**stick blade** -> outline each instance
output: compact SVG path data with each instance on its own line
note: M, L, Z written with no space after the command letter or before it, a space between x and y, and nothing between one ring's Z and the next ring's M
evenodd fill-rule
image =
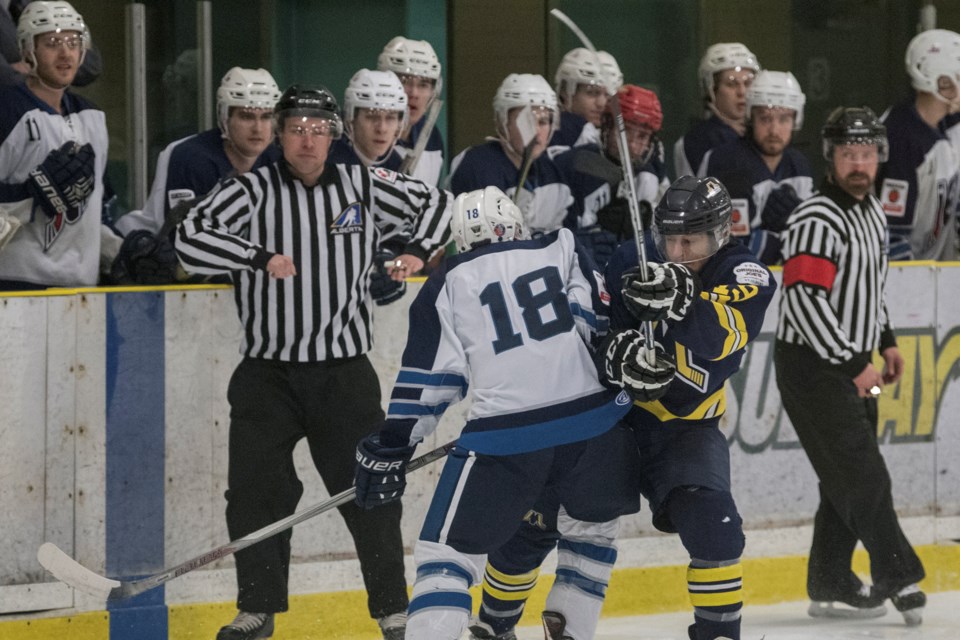
M106 601L113 589L121 586L120 582L102 576L88 569L69 556L54 544L45 541L38 550L37 558L42 567L63 583L73 588Z

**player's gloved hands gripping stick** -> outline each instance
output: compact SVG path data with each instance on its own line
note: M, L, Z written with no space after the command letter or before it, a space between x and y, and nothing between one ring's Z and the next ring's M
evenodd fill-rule
M622 293L625 305L634 317L642 322L662 320L666 318L677 321L681 320L685 317L701 288L698 278L684 265L673 263L661 263L647 262L649 279L643 280L639 267L624 271L622 278Z
M653 348L655 356L651 364L644 355L645 341L642 333L635 329L629 329L608 335L596 353L602 360L598 367L604 381L610 385L624 389L634 401L646 402L657 400L665 394L676 373L676 368L673 357L665 351L662 345L655 343Z
M416 446L387 447L381 443L379 434L373 434L361 440L356 449L357 466L355 472L355 503L366 510L399 500L403 494L406 486L406 468Z

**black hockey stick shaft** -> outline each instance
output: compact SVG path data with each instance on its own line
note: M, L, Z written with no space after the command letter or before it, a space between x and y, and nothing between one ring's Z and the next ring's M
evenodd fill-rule
M85 568L50 543L45 543L38 554L42 565L56 577L69 586L89 592L96 592L98 588L83 588L87 585L95 584L102 588L103 583L111 583L106 600L113 601L128 598L157 587L171 580L267 539L300 523L351 501L357 493L354 486L331 497L327 500L264 527L247 535L152 575L130 581L106 579ZM453 440L412 460L407 467L407 471L414 471L446 456L457 443Z
M617 129L617 143L623 177L623 182L626 192L638 255L640 274L644 281L649 279L643 224L634 179L625 126L618 95L616 91L611 92L604 82L609 95L609 101ZM549 12L569 28L592 54L598 71L603 79L602 63L593 44L580 28L564 13L555 8ZM645 341L644 356L648 364L654 364L656 357L654 349L654 334L652 322L648 321L641 324Z

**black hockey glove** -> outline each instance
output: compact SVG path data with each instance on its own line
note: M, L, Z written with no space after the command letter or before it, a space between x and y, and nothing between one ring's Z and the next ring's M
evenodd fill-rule
M699 279L683 265L674 263L659 263L648 262L648 280L643 280L638 266L624 272L622 276L622 293L625 305L634 317L641 321L657 321L666 318L678 321L685 317L700 289Z
M380 250L374 257L374 265L371 271L370 293L377 306L387 305L398 300L404 295L406 288L406 280L394 281L388 274L388 265L392 263L396 256L392 251Z
M629 205L626 199L617 197L597 212L598 224L603 228L617 235L620 240L633 238L634 234L633 224L631 220ZM638 204L642 224L645 229L649 228L652 217L652 208L649 202L641 200Z
M576 239L593 258L597 266L602 269L610 259L620 243L616 235L602 228L598 225L578 229L575 233Z
M761 227L779 234L784 229L790 213L800 204L801 200L797 195L795 189L789 184L783 184L768 195L764 208L761 214Z
M175 283L178 261L174 247L168 238L159 238L146 230L134 230L125 237L111 268L111 279L117 284L161 285Z
M80 217L83 205L94 189L95 167L95 153L92 146L88 143L81 146L75 142L69 142L48 154L44 161L30 172L26 185L31 196L49 218L64 216L68 222L73 222Z
M647 362L644 352L645 341L641 332L635 329L629 329L612 334L606 338L597 353L603 358L602 372L608 384L624 389L634 401L647 402L659 399L666 393L669 385L675 377L676 367L672 355L665 352L661 344L654 343L655 362L651 364Z
M381 444L379 434L373 434L361 440L356 449L356 466L354 483L356 491L355 498L356 504L365 509L370 509L399 500L403 494L406 486L406 468L416 446L388 447Z

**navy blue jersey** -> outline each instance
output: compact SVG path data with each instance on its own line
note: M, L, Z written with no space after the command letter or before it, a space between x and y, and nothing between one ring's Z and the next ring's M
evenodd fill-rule
M738 370L747 344L759 334L765 314L777 287L772 273L741 244L735 241L723 247L707 261L698 274L703 289L682 321L662 321L655 329L657 340L676 358L677 376L662 399L652 402L636 403L631 415L640 411L655 417L658 422L668 424L715 423L726 409L726 380ZM620 285L622 272L638 264L636 243L623 243L607 265L605 276L611 299L611 330L639 328L639 324L624 304ZM656 259L657 251L648 251L648 259Z
M564 110L560 115L560 120L558 128L552 136L548 144L547 154L550 158L554 158L574 147L593 144L598 145L600 141L599 131L596 126L589 122L583 116Z
M812 170L806 157L791 145L786 147L775 171L771 172L754 142L746 138L739 138L710 150L705 156L705 175L716 177L726 186L731 198L733 209L732 235L738 237L760 261L769 265L778 264L782 260L779 234L766 228L761 216L770 192L788 183L801 201L809 198L813 192Z
M412 176L433 186L438 186L444 163L444 145L442 135L435 126L430 134L428 141L414 171ZM399 139L397 143L395 150L403 160L412 151L418 140L428 118L424 117L411 127L410 140Z
M940 128L932 128L921 119L912 99L890 109L881 118L886 125L889 144L889 160L880 166L876 182L880 189L880 201L885 213L890 234L890 260L952 259L955 255L956 234L955 221L958 199L958 168L960 164L956 150Z
M706 175L700 172L702 162L704 157L709 150L726 143L734 141L740 137L734 129L722 121L715 113L710 117L697 123L682 137L675 143L674 154L675 177L680 177L686 175L696 175L702 177Z
M529 230L533 232L549 232L561 228L568 208L572 201L570 190L559 170L546 154L542 154L531 166L519 198L515 199L523 214ZM489 140L483 143L464 150L453 159L449 181L449 189L455 195L495 185L511 198L515 192L520 172L504 151L499 140Z
M340 164L353 165L364 164L358 155L352 142L345 136L334 141L330 149L327 160L327 164ZM373 167L379 167L393 171L398 171L402 162L402 158L394 146L383 158L382 156L368 166Z
M613 184L602 178L576 170L576 155L583 153L601 155L600 148L596 145L585 145L561 154L554 161L570 189L573 200L567 210L564 226L573 230L584 228L597 224L597 212L612 201L613 197L625 197L620 180ZM635 186L638 201L648 203L651 207L655 207L663 193L669 186L661 146L646 165L634 166Z
M609 430L630 408L626 394L609 391L599 382L589 345L607 330L607 298L602 277L566 228L534 239L491 244L449 258L432 273L411 306L408 338L383 428L390 440L416 443L434 431L445 409L465 396L469 386L472 402L467 420L458 442L462 447L482 454L507 455L533 451L587 439Z
M203 197L222 181L237 174L225 151L223 135L218 127L174 141L163 150L158 157L154 179L148 199L142 211L132 211L117 220L117 227L126 234L137 228L156 232L160 230L170 210L180 202ZM256 160L251 172L281 159L282 151L278 145L271 143Z

